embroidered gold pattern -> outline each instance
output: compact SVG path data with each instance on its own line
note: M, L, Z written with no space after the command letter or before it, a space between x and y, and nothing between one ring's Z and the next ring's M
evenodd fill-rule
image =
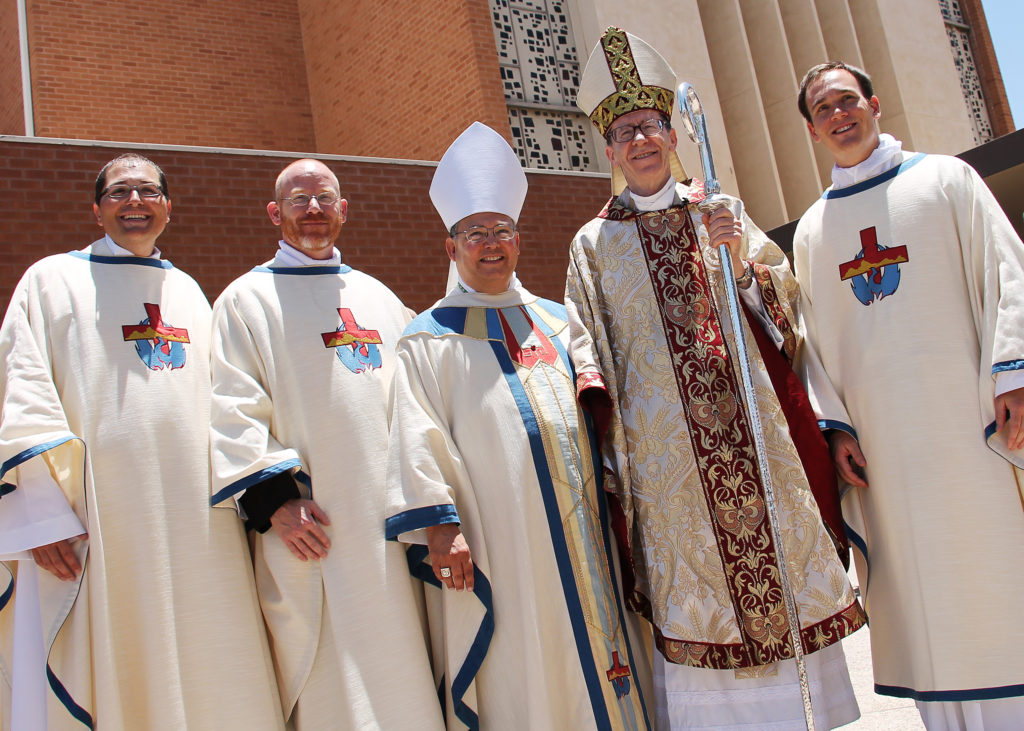
M616 28L607 31L601 38L602 47L616 91L604 99L589 116L601 134L605 135L612 122L620 116L638 109L655 109L671 117L674 94L672 90L643 84L638 73L626 33L620 29Z
M783 351L787 359L792 362L797 346L796 337L782 307L779 297L772 280L770 267L756 262L753 266L755 278L760 289L765 308L772 320L783 336Z
M694 224L685 206L639 215L614 198L601 214L606 219L635 222L668 343L680 397L686 406L687 431L698 463L705 498L712 511L712 526L721 556L727 588L738 625L739 641L695 642L668 637L655 625L655 644L670 662L714 669L732 669L764 665L793 657L789 626L783 600L778 558L768 523L764 492L757 466L749 418L739 404L740 388L726 343ZM850 634L865 622L859 606L856 602L816 623L801 622L800 642L807 652L829 645ZM776 308L768 310L783 324L788 343L794 336L778 302L768 267L755 266L760 287ZM653 615L649 599L638 590L628 598L631 608L649 618ZM691 197L703 198L699 188ZM801 551L799 565L806 564Z

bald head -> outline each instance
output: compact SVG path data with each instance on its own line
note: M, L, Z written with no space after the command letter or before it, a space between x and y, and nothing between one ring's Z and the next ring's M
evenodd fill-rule
M335 174L322 162L312 159L301 159L290 164L284 168L277 178L275 186L275 199L279 201L287 194L291 182L294 177L311 174L320 174L328 176L333 183L335 193L340 195L340 184Z

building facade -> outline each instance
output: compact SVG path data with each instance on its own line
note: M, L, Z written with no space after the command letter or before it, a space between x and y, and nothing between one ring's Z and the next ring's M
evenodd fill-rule
M477 119L501 131L514 145L527 168L554 170L543 178L556 200L546 202L559 223L532 231L538 247L563 257L568 242L560 230L574 230L603 205L606 189L593 180L609 171L603 143L573 104L580 73L605 26L618 25L646 39L662 52L682 80L693 82L706 107L718 173L725 190L741 195L755 220L767 230L798 217L828 183L829 158L813 145L795 107L799 81L808 66L836 57L863 66L873 75L883 106L882 126L911 149L956 154L1014 129L979 0L471 0L444 0L432 3L389 0L228 0L141 4L96 0L0 0L0 135L23 147L37 138L152 147L185 146L204 167L177 173L201 180L204 169L252 158L241 151L274 151L281 160L303 155L369 158L381 162L380 175L403 175L415 196L427 193L402 161L435 161L468 124ZM427 207L416 247L443 241L443 229ZM681 134L680 155L689 173L701 175L696 148ZM398 292L421 307L432 303L433 290ZM402 177L364 188L369 197L402 185ZM199 277L211 296L219 292L220 275L207 281ZM80 238L52 243L58 251L84 244ZM384 216L399 199L374 202ZM264 197L234 204L263 209ZM246 251L243 261L254 264L262 255ZM558 208L559 191L575 203ZM39 159L52 159L50 142Z

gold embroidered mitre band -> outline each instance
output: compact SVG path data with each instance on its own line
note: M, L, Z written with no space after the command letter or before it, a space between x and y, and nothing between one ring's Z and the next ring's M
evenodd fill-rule
M639 109L656 109L671 118L676 77L674 71L660 54L646 42L632 34L615 27L609 27L591 53L582 76L577 97L577 106L585 112L602 135L606 134L609 127L618 117Z

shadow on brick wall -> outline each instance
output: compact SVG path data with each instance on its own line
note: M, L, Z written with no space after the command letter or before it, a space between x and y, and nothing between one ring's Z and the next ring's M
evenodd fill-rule
M157 243L166 258L198 280L211 301L237 276L274 256L278 234L265 213L278 172L296 157L224 151L113 145L4 138L0 140L0 301L5 312L14 286L28 265L47 255L82 248L103 235L92 214L93 189L96 172L111 158L134 149L159 163L167 175L172 205L171 222ZM431 164L318 156L339 176L343 194L349 201L349 218L338 241L345 262L385 282L408 306L420 312L442 296L448 268L444 247L445 229L429 201L428 190L435 166ZM530 173L530 191L520 221L522 252L518 273L525 285L538 295L562 301L569 243L576 230L599 211L609 198L607 177Z

